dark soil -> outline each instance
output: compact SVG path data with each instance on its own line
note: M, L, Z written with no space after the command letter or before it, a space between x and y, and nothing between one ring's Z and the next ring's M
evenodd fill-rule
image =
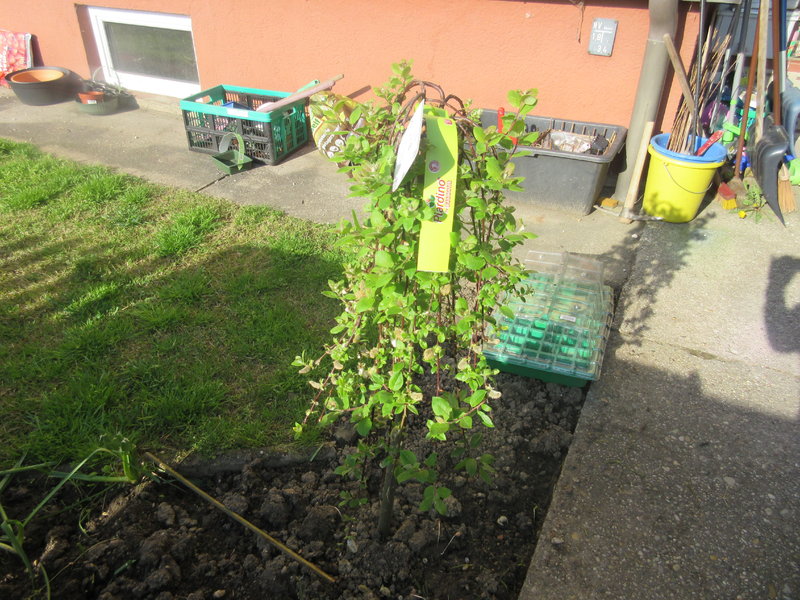
M517 599L545 513L584 399L584 391L509 375L501 375L497 383L504 397L493 402L495 429L481 428L485 439L480 451L494 454L496 474L491 485L445 468L440 482L455 492L447 501L448 516L417 511L424 486L408 482L397 487L392 537L379 541L376 531L380 475L377 470L368 479L370 501L357 508L340 505L342 489L358 495L359 485L332 472L355 440L348 428L339 428L334 439L310 460L255 452L201 465L180 464L177 468L201 488L337 579L331 585L181 485L167 478L127 489L88 517L75 501L87 488L67 485L26 532L26 550L50 574L53 598L68 600L111 599L356 599ZM32 597L35 589L15 555L0 554L0 599L11 600ZM42 481L17 479L0 499L12 519L21 516L44 495ZM418 450L427 444L421 429L408 442ZM436 447L439 456L447 456L451 442Z

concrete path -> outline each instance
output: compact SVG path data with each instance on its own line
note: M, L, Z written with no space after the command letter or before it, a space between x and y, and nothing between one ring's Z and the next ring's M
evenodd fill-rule
M800 232L800 221L794 213L785 229L772 218L758 224L708 210L689 225L649 224L630 276L622 291L611 344L605 358L602 378L590 390L520 598L525 600L610 599L800 599Z
M577 252L599 256L607 266L607 282L622 291L601 380L592 386L520 598L524 600L609 599L800 599L800 215L790 215L785 229L769 214L758 225L709 206L691 224L622 224L600 212L578 217L519 204L518 213L529 229L540 235L524 249ZM141 109L111 116L87 116L70 103L44 107L25 107L7 90L0 89L0 137L28 141L49 152L81 161L105 164L159 183L195 190L243 204L269 204L295 216L332 223L361 209L361 201L347 197L347 181L309 146L281 164L221 178L206 155L188 151L177 100L140 96Z

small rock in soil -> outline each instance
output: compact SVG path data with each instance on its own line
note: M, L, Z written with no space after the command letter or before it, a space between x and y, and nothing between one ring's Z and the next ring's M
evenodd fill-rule
M322 505L313 507L309 510L298 531L298 537L304 540L318 539L322 539L327 537L331 534L339 519L339 511L333 506Z
M229 509L241 515L247 511L248 505L248 501L245 496L237 492L233 492L225 495L222 500L222 503Z
M161 558L165 553L170 544L171 535L168 530L157 530L142 543L139 553L139 562L142 566L147 567L154 566L160 562Z
M163 502L158 505L156 512L156 520L166 526L171 526L175 524L176 516L175 511L171 505L165 502Z

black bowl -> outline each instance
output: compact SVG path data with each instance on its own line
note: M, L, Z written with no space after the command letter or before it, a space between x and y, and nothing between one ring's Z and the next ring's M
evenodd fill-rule
M22 103L35 106L48 105L66 101L72 98L82 86L82 80L71 71L60 67L41 66L25 69L8 74L6 78L11 88Z

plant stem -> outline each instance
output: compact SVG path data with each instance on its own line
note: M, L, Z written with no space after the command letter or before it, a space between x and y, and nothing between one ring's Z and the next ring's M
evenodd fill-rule
M387 463L384 472L384 477L380 494L380 506L378 528L378 532L381 539L384 540L389 536L392 517L395 492L397 484L397 480L395 474L395 464L400 449L399 446L401 426L393 429L390 435Z

